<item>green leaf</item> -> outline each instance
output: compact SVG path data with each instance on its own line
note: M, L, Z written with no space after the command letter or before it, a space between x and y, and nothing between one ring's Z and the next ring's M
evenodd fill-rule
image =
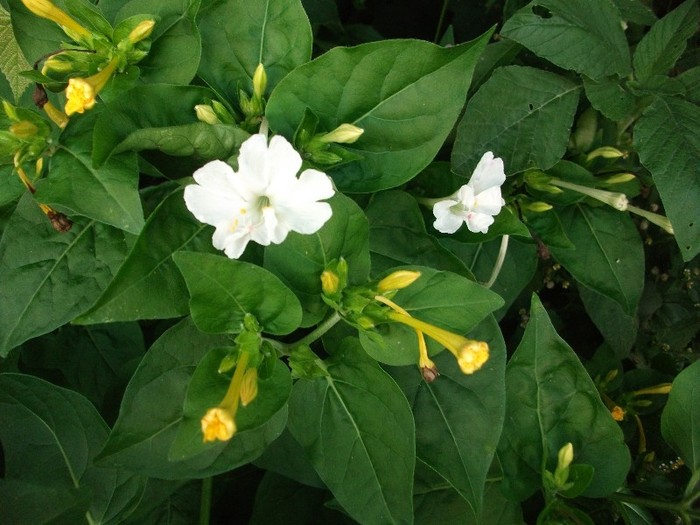
M150 216L128 256L112 281L92 307L74 321L82 324L147 319L162 319L183 316L189 312L189 295L184 281L171 256L179 250L203 251L212 250L210 233L206 226L195 220L185 205L182 186L175 186ZM157 295L151 292L158 289Z
M437 239L427 233L422 215L417 203L411 195L400 191L388 191L375 194L365 210L370 224L370 249L372 256L372 267L373 275L377 275L399 265L421 265L454 272L469 278L471 274L460 260L440 245Z
M390 372L404 392L412 408L416 427L416 451L417 459L439 476L447 486L457 492L469 506L468 514L475 520L481 513L486 479L498 442L505 412L505 387L504 378L506 351L504 342L495 319L491 317L469 336L488 341L491 355L483 368L471 375L466 375L461 372L453 356L445 351L434 359L441 375L434 382L426 383L416 367L391 368Z
M575 249L565 249L549 246L553 255L579 282L597 292L604 295L617 302L627 315L634 315L641 296L644 283L644 258L642 241L636 228L629 215L607 207L592 208L585 205L575 205L556 211L566 234L575 244Z
M621 120L629 115L634 111L636 103L636 99L634 95L628 91L622 83L614 78L608 78L595 81L583 76L583 80L586 96L594 108L599 111L608 118L615 121Z
M109 523L123 512L127 512L139 501L145 485L145 479L113 470L96 468L91 463L107 437L108 428L93 406L85 398L74 392L57 387L32 376L17 374L0 374L0 419L14 423L0 425L0 438L5 454L5 479L37 484L37 496L29 497L37 503L45 487L51 490L91 490L92 495L85 510L97 523Z
M113 408L114 393L120 391L128 380L145 352L143 337L138 323L114 323L89 327L64 326L49 334L30 340L22 346L21 353L22 370L28 373L49 379L59 376L65 381L66 386L86 397L108 418Z
M621 359L625 358L636 341L638 326L639 322L636 316L627 314L621 305L612 299L585 286L581 285L579 289L579 294L587 313L617 357Z
M696 0L687 0L654 24L650 30L642 39L636 47L633 60L635 75L639 81L645 82L655 75L660 74L666 74L673 66L686 48L686 41L694 35L697 30L700 17Z
M0 166L0 206L2 206L17 201L27 190L20 181L12 166L8 165L4 166Z
M21 0L8 0L9 7L14 35L22 53L30 64L47 54L54 52L60 48L60 43L69 40L58 25L48 20L36 16L25 7ZM57 6L63 7L61 0L55 2Z
M212 98L212 92L207 88L191 86L153 85L143 85L134 88L108 103L96 122L94 130L93 164L99 168L115 150L133 134L138 132L142 137L150 131L149 140L162 139L153 128L169 128L198 122L194 110L194 106ZM184 143L185 153L191 152L192 144Z
M504 160L506 172L512 174L534 167L548 169L561 159L566 150L579 96L579 86L558 75L530 67L510 66L498 69L470 100L463 117L459 124L451 159L453 169L458 175L469 177L484 153L489 150Z
M506 368L506 417L498 454L504 473L504 491L512 497L523 501L541 487L544 469L553 471L557 463L557 454L561 446L569 442L573 443L575 464L589 464L595 469L593 481L583 494L587 497L603 497L613 492L623 483L630 464L630 456L619 427L601 401L595 386L576 355L563 339L558 336L537 296L533 295L529 321L522 339Z
M85 491L50 487L34 483L24 482L20 480L0 479L0 505L3 510L3 518L7 523L16 524L49 525L69 525L85 522L87 509L90 501L90 495Z
M398 291L392 300L414 317L439 327L461 334L467 333L475 327L490 313L502 306L503 300L493 292L474 282L452 272L440 271L431 268L413 266L409 269L421 272L421 277L410 286ZM418 363L418 349L415 330L399 323L392 322L379 325L370 332L360 332L360 340L366 352L380 362L392 365L414 365ZM442 346L426 337L429 353L436 354L444 350Z
M510 306L530 282L534 276L538 266L537 244L531 243L521 243L510 237L507 247L506 255L497 278L490 289L504 299L505 303L500 309L494 312L497 319L501 318L507 311ZM442 238L440 243L463 261L479 282L488 282L493 272L502 242L499 238L480 244L472 244L464 243L452 238Z
M126 254L127 244L123 232L91 221L76 219L71 230L65 234L56 232L31 196L27 194L21 199L7 225L0 243L0 302L3 306L3 314L0 318L0 356L5 357L12 348L31 338L48 332L66 323L87 309L97 298L116 272Z
M700 108L692 103L679 99L658 97L646 110L635 126L634 140L641 162L651 173L664 205L666 213L672 224L683 259L688 262L700 252L700 222L689 210L700 210L700 179L697 175L697 167L700 163Z
M294 292L301 303L303 311L301 326L310 326L320 321L328 309L321 297L322 290L320 277L327 264L333 260L342 257L347 260L349 269L348 284L363 284L368 280L369 270L368 223L362 211L350 198L338 193L328 201L334 211L331 218L316 234L306 235L291 232L282 244L268 246L265 250L265 267L276 275Z
M204 443L202 437L201 419L208 409L219 405L226 395L231 379L230 374L219 374L218 369L224 357L230 353L231 347L211 349L199 363L192 376L185 399L183 418L168 455L169 459L175 461L187 459L215 448L221 449L221 443ZM282 411L288 400L291 388L291 377L288 369L280 360L275 359L273 368L268 378L258 377L258 394L248 406L239 405L235 418L237 433L261 427Z
M513 15L504 25L501 33L504 37L514 40L529 49L534 53L565 69L573 70L596 80L612 75L625 76L631 71L629 50L619 12L611 0L535 0Z
M256 459L254 463L257 467L268 471L275 472L302 484L318 488L325 488L324 484L304 454L304 452L300 445L291 434L287 428L283 433L266 449L262 456Z
M49 176L38 183L36 196L38 200L70 216L79 215L107 224L137 235L145 223L138 190L138 174L136 158L132 153L112 157L98 169L93 168L91 160L93 135L93 127L97 119L96 115L92 113L79 119L74 119L61 136L62 147L50 158Z
M218 255L190 252L179 252L172 256L184 278L191 296L190 305L193 320L200 330L211 333L238 333L246 313L253 314L265 332L280 335L290 333L300 325L302 314L301 305L293 293L272 273L254 264L229 259Z
M238 90L242 89L252 95L252 77L259 63L264 65L268 83L266 93L270 93L282 78L295 68L311 60L312 34L309 22L300 0L265 0L252 3L244 0L217 0L204 7L198 17L198 23L203 35L203 51L199 74L204 81L228 101L238 100ZM224 26L221 21L231 21Z
M680 373L673 382L671 391L661 417L661 431L664 438L679 454L687 467L696 474L700 469L700 362L695 362Z
M645 4L640 0L613 0L620 13L623 20L642 25L651 26L658 20L652 9Z
M412 491L415 451L414 425L409 406L400 389L387 373L363 353L356 339L347 339L333 352L338 355L327 363L329 376L311 381L301 379L294 385L290 402L289 429L302 446L316 470L338 501L353 519L367 524L412 523Z
M696 66L684 72L676 77L680 82L682 82L686 89L686 98L687 100L696 104L700 104L700 66Z
M190 319L186 318L163 334L153 345L142 361L128 385L122 401L119 417L100 456L101 464L139 472L146 476L167 479L203 478L231 470L256 458L264 451L268 444L278 437L286 423L286 410L282 410L263 426L237 433L233 439L184 461L170 461L168 453L177 433L179 425L183 418L183 406L188 385L197 365L210 349L231 344L226 336L205 334L199 331Z
M200 59L202 45L200 35L195 22L196 11L199 4L199 0L171 0L164 2L157 0L131 0L120 9L116 16L117 23L131 16L143 14L155 15L157 22L150 37L151 45L147 56L137 64L141 72L140 77L143 81L150 83L166 83L187 85L196 74Z
M407 40L389 40L365 44L351 48L335 48L309 63L296 69L278 84L266 107L271 130L291 138L307 108L319 117L319 132L332 130L342 123L351 123L365 130L356 143L346 146L347 150L361 156L361 160L340 166L329 173L342 192L372 192L397 186L411 179L432 161L450 132L463 106L473 69L490 35L490 31L475 41L450 48L441 48L427 42Z
M19 48L17 41L15 39L9 13L0 6L0 70L7 79L14 96L15 104L30 84L29 80L19 75L20 72L31 69L30 65L27 61Z

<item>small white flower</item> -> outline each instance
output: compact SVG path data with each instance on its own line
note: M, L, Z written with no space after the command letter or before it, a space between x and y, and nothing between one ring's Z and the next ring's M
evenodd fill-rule
M501 186L506 179L503 162L501 158L494 158L493 153L489 151L484 154L475 169L469 182L461 187L455 194L434 204L433 213L436 219L433 225L439 232L452 234L456 232L464 221L470 231L476 233L487 233L489 226L494 223L494 218L501 210L505 203L501 195Z
M265 246L283 242L290 231L306 234L317 232L333 214L329 203L317 202L332 197L335 192L329 177L322 172L312 169L304 170L298 179L296 175L302 164L301 157L283 136L274 136L268 145L267 138L260 133L252 136L241 145L237 172L223 161L212 161L196 171L193 176L197 184L188 185L185 189L184 196L187 207L197 219L216 228L213 237L213 247L224 251L229 258L239 258L251 240Z

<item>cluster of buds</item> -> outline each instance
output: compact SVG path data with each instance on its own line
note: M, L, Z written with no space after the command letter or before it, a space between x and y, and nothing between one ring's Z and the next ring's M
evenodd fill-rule
M241 333L235 339L236 345L220 364L217 373L222 374L234 371L225 395L218 405L207 410L200 422L204 442L221 441L228 441L233 437L237 430L235 418L240 406L246 407L257 398L258 390L258 369L263 359L261 350L263 342L260 332L260 327L252 315L247 314L243 321Z
M25 7L35 15L56 23L71 41L60 50L48 56L40 72L34 71L26 75L37 83L39 93L43 92L44 96L35 97L38 106L43 107L49 117L60 127L64 127L69 116L75 113L82 113L94 107L97 95L106 87L115 74L140 61L146 56L150 48L149 38L156 23L152 16L138 15L125 19L113 29L104 18L96 22L95 13L83 13L77 8L72 12L72 16L56 6L49 0L21 0ZM53 91L65 91L66 101L64 113L53 107L45 96L44 88ZM90 30L77 19L84 18Z
M425 336L434 340L454 355L463 374L472 374L481 368L489 358L489 348L487 342L473 340L414 317L408 312L392 300L398 291L411 285L421 276L420 272L409 270L397 270L377 282L366 286L347 288L347 264L343 258L329 264L321 275L322 288L324 301L332 307L347 321L361 330L367 331L382 323L400 323L414 330L417 337L419 359L418 366L425 381L432 382L440 375L436 366L429 356Z

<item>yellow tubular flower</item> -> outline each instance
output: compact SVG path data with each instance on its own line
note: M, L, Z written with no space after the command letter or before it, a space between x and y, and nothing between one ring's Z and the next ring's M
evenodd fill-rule
M128 40L133 44L134 44L149 37L151 34L155 25L155 20L149 19L141 22L132 30L128 36Z
M385 293L390 291L399 290L408 287L420 277L421 273L416 271L401 270L393 272L378 282L377 289L378 293Z
M23 3L31 12L40 17L50 20L82 37L87 37L91 36L91 32L82 26L61 9L56 6L49 0L22 0Z
M383 296L376 296L375 299L389 306L395 310L387 313L389 319L406 325L427 335L442 345L456 357L461 370L465 374L471 374L480 369L489 358L489 348L487 342L472 340L412 317L404 310Z
M232 438L236 431L235 418L239 403L241 394L241 389L249 358L248 352L241 352L237 364L235 371L228 389L224 398L221 402L218 407L210 408L201 420L201 425L203 436L203 442L208 442L217 440L226 441Z
M217 440L226 441L230 439L236 431L236 425L230 412L219 407L209 409L205 415L201 420L201 426L204 437L204 442L211 442Z
M66 93L67 101L65 107L65 113L69 116L75 113L82 113L86 110L92 109L96 102L95 98L108 82L117 67L118 62L118 58L114 57L103 69L94 75L86 78L70 78Z

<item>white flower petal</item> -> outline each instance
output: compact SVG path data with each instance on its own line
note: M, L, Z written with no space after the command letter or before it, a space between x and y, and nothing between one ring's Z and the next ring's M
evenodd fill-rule
M471 209L474 205L475 197L475 193L473 187L469 184L461 186L455 195L459 202L467 209Z
M280 215L283 215L283 220L292 231L303 234L311 234L316 232L332 217L332 208L328 203L322 202L309 202L304 204L280 209Z
M228 192L218 191L214 188L206 187L192 184L186 187L184 193L185 202L187 207L198 220L207 224L214 225L232 220L236 212L240 207L244 206L244 202Z
M433 205L433 213L436 218L433 224L434 228L442 233L446 233L450 234L454 233L459 229L463 222L463 218L451 210L451 207L459 203L458 201L447 199L436 203Z
M467 214L466 221L467 226L470 231L474 233L487 233L489 226L494 223L494 218L490 215L482 213L475 212L471 212Z
M269 183L269 174L267 156L268 149L267 138L261 134L255 134L242 143L239 153L238 159L238 164L237 181L242 181L241 183L244 187L248 187L252 186L257 191L266 188Z
M236 259L242 255L250 239L250 234L241 229L232 231L228 225L223 225L216 229L212 239L213 246L218 249L223 250L229 258Z
M274 178L295 178L302 164L302 160L300 155L284 137L278 135L271 138L267 155L267 167L270 172L271 181Z
M493 153L489 151L484 154L476 167L468 184L473 188L475 194L478 194L493 186L500 186L505 182L506 178L504 171L504 165L502 159L494 157Z
M475 206L471 209L476 212L495 216L500 212L504 202L501 196L501 189L498 187L492 187L476 195L475 200Z

